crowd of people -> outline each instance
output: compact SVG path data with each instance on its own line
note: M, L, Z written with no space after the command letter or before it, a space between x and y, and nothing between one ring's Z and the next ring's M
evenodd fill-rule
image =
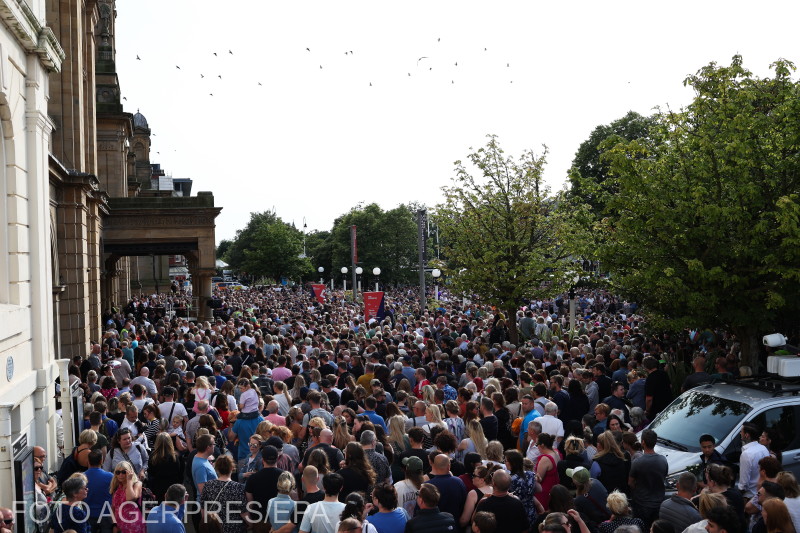
M206 323L162 314L157 297L142 297L104 315L105 334L69 367L70 380L84 388L84 428L74 449L64 451L58 472L48 475L45 449L36 448L36 514L41 531L67 532L174 533L190 525L195 531L289 533L416 533L470 531L477 533L703 533L795 533L800 524L800 490L793 474L781 470L780 451L769 448L769 435L749 424L742 429L743 450L738 473L716 450L713 436L697 433L703 469L678 477L675 494L666 495L667 458L655 452L657 433L644 427L682 391L709 381L706 358L716 353L718 373L738 374L737 344L723 335L681 346L642 331L635 305L598 290L581 292L577 330L570 336L563 298L529 302L512 317L487 307L458 300L437 309L420 309L414 289L387 291L386 317L366 318L362 307L335 291L321 304L306 290L268 287L216 293L226 314ZM679 349L696 370L678 387L664 370L665 355ZM512 328L520 332L517 344L511 343Z

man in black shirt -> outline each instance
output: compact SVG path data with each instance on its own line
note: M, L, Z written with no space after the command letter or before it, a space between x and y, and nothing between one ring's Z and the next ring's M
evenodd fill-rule
M480 423L487 441L492 441L497 439L499 425L497 417L494 414L494 404L492 399L487 397L482 397L480 405L480 412L482 416Z
M510 475L505 470L497 470L492 477L493 490L492 495L481 500L475 509L479 512L490 512L494 514L496 519L497 531L505 533L527 533L529 529L529 521L524 507L521 501L517 498L508 494L511 481Z
M673 399L670 380L668 374L658 366L658 360L651 356L643 358L643 365L648 374L645 384L646 410L648 419L653 421L654 417L670 404Z
M428 483L423 483L420 488L417 498L417 502L419 509L415 517L408 521L405 526L404 533L429 533L433 531L439 531L451 533L457 530L456 522L452 514L440 511L438 506L440 498L440 493L436 486Z
M326 428L320 431L319 438L319 444L308 449L304 455L302 463L302 466L307 465L310 455L314 450L319 449L326 453L331 471L336 471L340 469L340 464L344 459L343 453L332 445L333 438L333 434L331 430Z
M277 496L277 486L278 478L285 471L276 467L279 451L273 446L267 445L262 447L261 451L263 464L263 468L248 478L245 484L245 489L248 506L253 505L252 511L257 511L256 516L260 514L265 520L267 507L269 500ZM251 504L248 502L256 502L258 505Z

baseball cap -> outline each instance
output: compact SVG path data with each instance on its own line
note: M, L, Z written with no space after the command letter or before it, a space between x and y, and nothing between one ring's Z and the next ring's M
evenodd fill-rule
M422 471L423 467L422 460L418 457L414 456L410 456L403 459L402 462L403 466L405 466L407 470L412 471Z
M283 446L284 442L283 441L280 437L276 436L272 436L267 440L265 445L275 447L277 451L278 450L281 450Z
M268 445L263 446L261 451L263 460L270 462L276 462L279 455L278 449L274 446Z
M584 467L580 466L572 469L566 469L566 475L572 479L576 483L584 484L588 482L590 478L590 472Z

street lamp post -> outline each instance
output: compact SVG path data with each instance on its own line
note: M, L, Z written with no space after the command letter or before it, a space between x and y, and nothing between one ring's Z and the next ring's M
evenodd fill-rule
M346 283L347 279L346 274L348 273L348 269L347 267L343 267L341 268L341 272L343 275L343 289L345 293L346 291Z
M372 274L376 277L375 286L375 291L378 292L379 290L379 279L378 279L381 273L381 269L379 267L375 267L372 272L374 273Z
M434 300L438 300L438 280L441 275L441 271L440 270L435 268L431 272L434 279L435 287L434 296Z
M357 266L355 271L357 276L357 289L359 293L360 293L362 289L361 286L361 276L363 272L363 268L359 266Z
M574 336L574 333L576 329L576 296L575 289L577 284L580 280L580 276L576 273L568 272L571 277L570 281L572 282L569 291L569 301L570 323L570 337Z
M324 274L324 267L319 266L318 271L320 274L320 284L324 283L323 272Z

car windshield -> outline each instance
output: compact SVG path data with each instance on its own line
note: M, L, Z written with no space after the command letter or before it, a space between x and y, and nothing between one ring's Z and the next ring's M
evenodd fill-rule
M669 441L686 448L686 451L700 451L698 439L699 435L705 433L712 435L718 443L727 437L735 426L753 408L748 404L714 396L698 391L689 391L678 398L656 417L649 427L657 433L660 441L664 444L669 445Z

